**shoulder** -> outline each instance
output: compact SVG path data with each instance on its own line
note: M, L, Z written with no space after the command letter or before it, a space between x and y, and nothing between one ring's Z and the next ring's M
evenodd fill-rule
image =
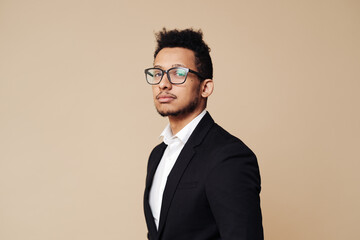
M166 144L163 142L160 143L153 148L149 156L149 160L150 159L155 155L162 154L162 153L165 149L166 148Z
M260 186L261 182L260 177L260 173L257 158L254 152L241 140L228 132L218 125L214 124L205 141L209 146L206 161L208 165L209 169L207 181L208 187L220 183L232 184L236 182L247 187L251 186L255 193L260 192Z
M250 172L259 177L259 170L257 158L254 152L241 140L237 137L231 134L220 126L215 123L208 133L204 141L202 152L205 157L206 155L206 161L210 169L212 169L215 173L226 169L227 172L232 172L239 175L239 172L248 173Z
M215 123L212 127L208 133L204 142L208 144L213 146L214 151L219 152L226 155L234 153L240 154L251 155L255 155L251 149L241 140L237 137L233 135L217 124Z
M239 151L247 152L253 154L251 150L237 137L236 137L217 124L210 115L211 114L207 113L200 122L195 130L189 140L190 144L197 146L201 148L205 147L206 148L211 148L209 150L218 151L224 148L233 148Z
M165 142L162 142L157 145L152 149L151 154L153 154L155 152L159 151L163 148L167 146L163 143Z
M158 161L161 157L163 153L166 148L166 144L162 142L163 143L161 143L154 147L149 156L148 161L148 167L154 162Z

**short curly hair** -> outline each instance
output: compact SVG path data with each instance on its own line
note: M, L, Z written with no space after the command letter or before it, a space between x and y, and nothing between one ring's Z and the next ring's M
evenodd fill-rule
M162 48L167 48L180 47L192 50L195 55L195 62L198 72L206 79L213 79L213 68L212 61L210 55L210 49L203 39L203 34L201 30L193 30L192 28L181 30L176 29L172 30L168 30L164 27L162 30L155 34L157 45L154 55L154 59Z

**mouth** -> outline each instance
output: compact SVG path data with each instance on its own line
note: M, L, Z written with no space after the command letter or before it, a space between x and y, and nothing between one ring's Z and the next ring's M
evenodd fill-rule
M161 103L168 103L172 101L177 98L175 95L167 93L159 93L156 97L157 100Z

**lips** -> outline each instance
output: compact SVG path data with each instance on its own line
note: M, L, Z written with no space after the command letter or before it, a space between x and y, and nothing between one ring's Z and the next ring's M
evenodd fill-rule
M166 93L161 93L157 95L156 98L160 103L168 103L174 100L175 98L176 100L176 96L172 94Z

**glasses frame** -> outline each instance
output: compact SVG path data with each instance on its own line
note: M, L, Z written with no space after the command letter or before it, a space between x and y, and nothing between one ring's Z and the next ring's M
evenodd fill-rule
M205 79L200 73L185 67L173 67L167 70L164 70L160 68L148 68L144 70L145 76L147 83L151 85L155 85L159 84L162 80L166 72L166 74L168 79L171 84L175 85L179 85L185 83L186 80L189 72L194 74L198 76L199 77L201 81ZM186 75L183 82L179 83L173 83L170 76L169 71L173 70L175 69L181 69L186 71ZM160 79L157 83L150 83L147 78L148 72L151 70L157 70L161 71L162 75Z

